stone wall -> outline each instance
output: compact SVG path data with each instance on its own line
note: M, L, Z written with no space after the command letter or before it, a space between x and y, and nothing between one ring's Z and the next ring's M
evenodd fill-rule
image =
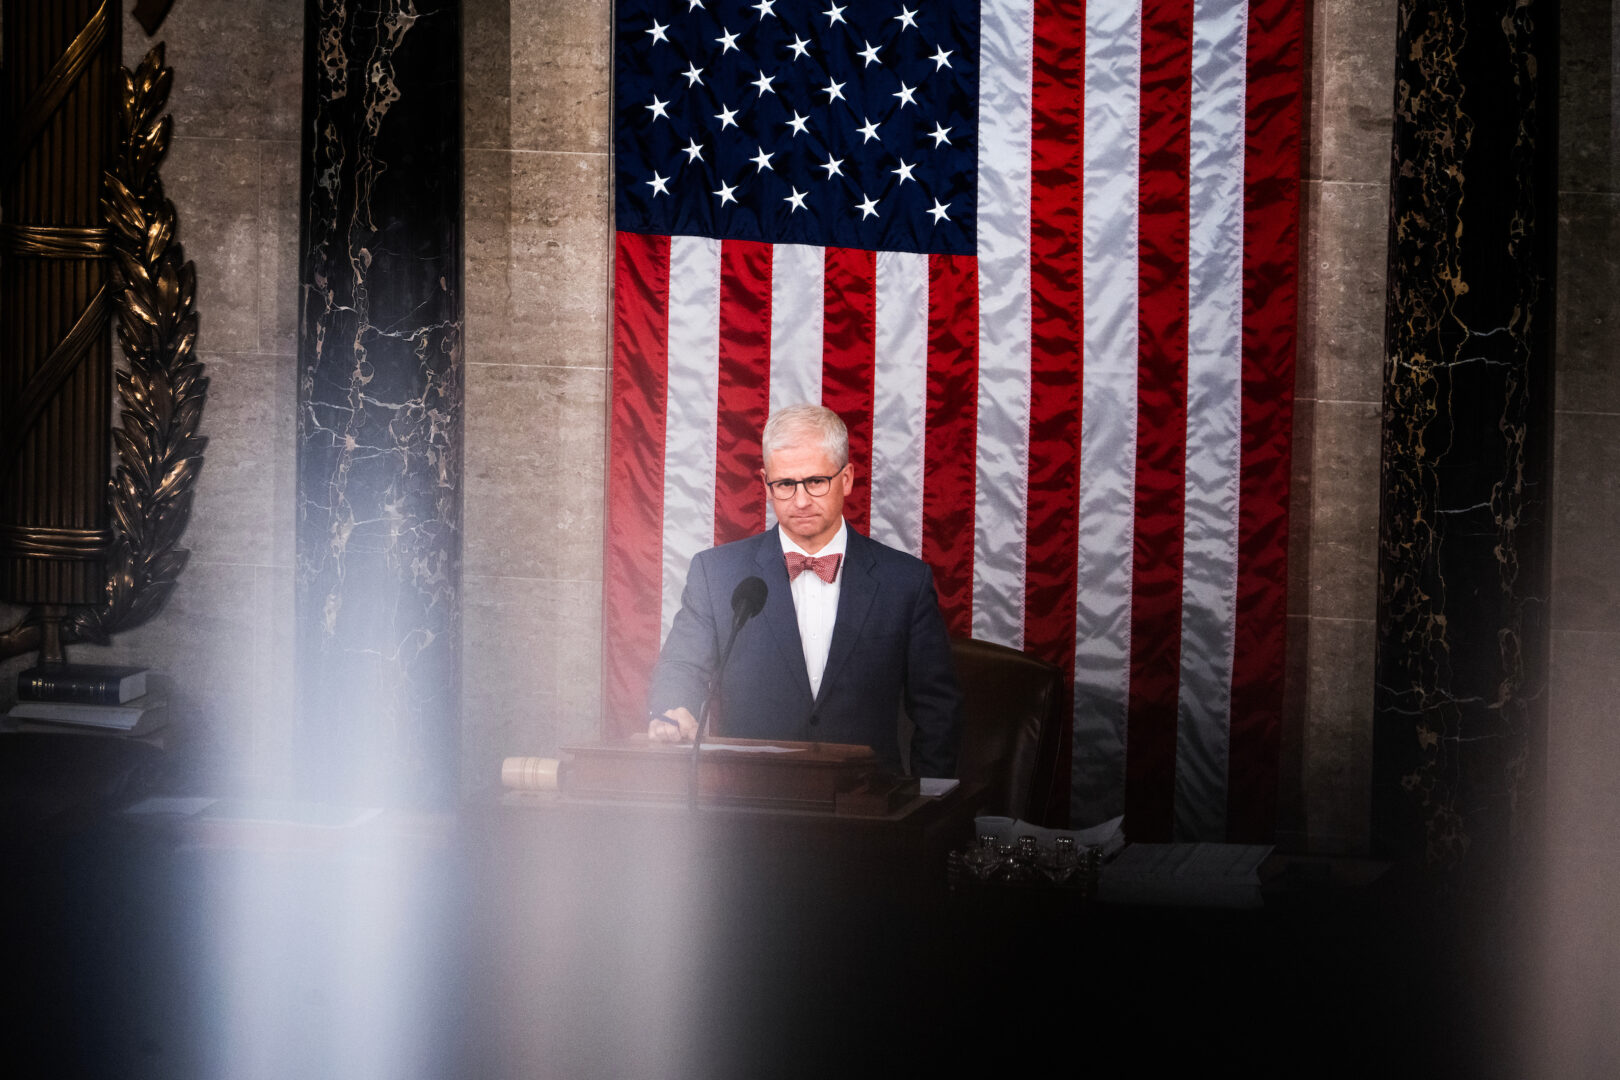
M1616 131L1615 91L1620 88L1620 15L1609 0L1580 0L1564 5L1559 187L1558 316L1556 336L1551 708L1549 726L1550 822L1555 834L1580 843L1620 836L1620 807L1613 770L1620 761L1620 723L1614 723L1615 702L1620 701L1620 574L1616 570L1615 545L1620 539L1620 361L1615 330L1620 323L1620 137Z
M472 790L497 779L501 755L550 753L563 743L594 738L599 733L602 548L605 473L610 252L610 5L605 2L465 0L466 363L464 609L464 786Z
M1302 162L1301 303L1296 385L1289 594L1289 659L1279 839L1285 845L1327 852L1363 850L1367 844L1372 745L1372 704L1385 268L1396 5L1390 0L1316 0L1307 17L1306 159Z
M1556 338L1547 836L1544 876L1548 908L1538 920L1535 941L1546 961L1538 1014L1528 1042L1540 1053L1541 1076L1613 1076L1620 1068L1620 1046L1611 1035L1620 966L1620 906L1613 900L1620 887L1620 722L1616 722L1616 702L1620 700L1620 581L1614 551L1620 536L1620 366L1615 329L1620 316L1620 138L1615 93L1620 87L1620 12L1611 0L1570 0L1562 6L1558 265Z

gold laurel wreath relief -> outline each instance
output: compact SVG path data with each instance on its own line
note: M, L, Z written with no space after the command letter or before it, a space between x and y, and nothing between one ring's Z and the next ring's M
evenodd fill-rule
M172 119L162 114L173 78L161 42L149 52L135 71L121 67L119 142L112 171L105 176L104 215L114 234L114 279L119 341L129 368L117 371L121 426L114 430L118 461L110 492L114 541L104 606L74 610L63 627L64 640L104 642L112 633L138 626L162 608L190 554L177 546L187 522L207 440L198 434L208 381L194 352L197 330L194 265L183 258L174 205L165 197L158 168L169 147Z

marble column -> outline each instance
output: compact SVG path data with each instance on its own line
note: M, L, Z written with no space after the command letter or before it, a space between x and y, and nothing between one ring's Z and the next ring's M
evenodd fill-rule
M455 798L458 765L462 510L462 192L460 106L460 6L458 0L309 0L306 6L300 269L296 589L299 767L311 794L352 802L442 807Z
M1546 733L1548 490L1551 414L1558 9L1555 0L1402 0L1399 6L1384 373L1372 818L1374 852L1448 871L1491 868L1522 852L1542 794Z

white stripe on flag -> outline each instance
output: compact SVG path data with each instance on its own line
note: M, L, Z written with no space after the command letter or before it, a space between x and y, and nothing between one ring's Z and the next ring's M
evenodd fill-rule
M696 553L713 545L717 439L721 241L706 238L675 236L670 241L669 355L664 480L663 587L660 640L666 637L679 604L690 561Z
M772 247L771 320L769 407L771 413L791 404L821 402L825 281L825 249L819 246L778 244ZM773 528L777 522L773 504L767 499L766 528Z
M883 251L876 254L874 399L871 492L871 535L878 541L920 557L922 548L923 487L927 393L927 355L929 264L927 255Z
M1083 274L1083 400L1080 459L1075 682L1071 821L1091 825L1123 811L1126 711L1129 683L1137 400L1138 309L1138 218L1141 19L1139 5L1087 5L1084 125Z
M825 251L819 246L778 244L773 249L771 300L770 382L769 407L772 412L790 404L821 402Z
M1226 836L1230 698L1235 626L1242 352L1243 178L1245 143L1245 76L1246 0L1207 0L1197 6L1194 20L1189 178L1189 254L1188 397L1181 653L1175 787L1175 835L1205 841Z
M1031 199L1031 115L1034 17L1032 0L989 0L981 7L977 243L979 287L979 330L973 603L973 636L1015 647L1022 647L1027 525L1031 310L1029 227Z

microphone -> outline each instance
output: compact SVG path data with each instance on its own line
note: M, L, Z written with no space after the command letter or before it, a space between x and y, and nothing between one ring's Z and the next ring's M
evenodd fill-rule
M750 576L739 583L732 595L732 605L734 613L734 625L738 628L761 611L767 598L768 588L763 579L757 576Z
M688 786L689 808L694 811L697 807L698 785L698 765L702 741L731 654L739 632L746 623L763 610L769 590L764 580L756 575L741 580L732 593L733 622L729 637L722 652L715 672L711 679L700 715L692 747Z

